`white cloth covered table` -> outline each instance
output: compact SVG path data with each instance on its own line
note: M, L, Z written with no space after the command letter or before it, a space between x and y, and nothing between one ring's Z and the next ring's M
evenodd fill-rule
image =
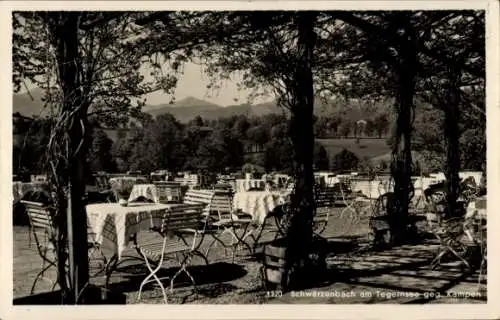
M377 199L382 195L388 192L393 192L393 187L389 180L374 180L370 181L366 180L361 180L359 181L353 181L351 188L353 192L361 192L365 196L371 199Z
M469 177L473 177L474 180L477 185L479 186L481 183L482 174L484 174L480 171L460 171L459 174L460 179L463 180Z
M272 210L279 205L284 203L284 199L283 195L278 192L260 191L250 191L246 192L239 192L235 193L234 197L233 202L234 209L238 210L239 209L245 213L250 214L254 220L260 222L258 223L263 223L268 213Z
M485 196L477 198L475 201L471 201L467 207L466 218L469 218L474 216L479 218L482 219L487 219L487 215L486 196Z
M49 185L45 182L28 182L30 183L22 182L13 182L12 189L13 187L13 203L15 204L17 203L24 198L24 196L30 192L43 191L47 191Z
M257 188L264 189L265 187L265 181L261 179L237 179L236 182L236 191L239 192L244 192L248 191L253 188Z
M128 200L129 202L133 202L139 198L139 197L143 197L151 200L156 203L159 203L158 199L157 190L156 186L153 184L137 184L135 185L134 185Z
M135 184L132 189L132 190L128 199L129 202L135 202L139 197L143 197L147 199L151 200L156 203L159 203L161 199L161 196L157 186L154 184ZM171 188L180 188L180 184L172 182L165 182L165 184L171 184Z
M148 230L152 227L161 225L162 218L169 208L176 206L176 204L130 203L125 207L115 203L99 203L97 204L91 204L86 206L89 227L95 235L95 240L102 244L104 240L109 241L118 256L119 260L122 254L129 242L130 237L142 230Z

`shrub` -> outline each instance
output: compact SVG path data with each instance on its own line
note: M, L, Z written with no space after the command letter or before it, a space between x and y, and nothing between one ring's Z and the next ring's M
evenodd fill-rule
M343 150L334 156L332 162L332 169L335 170L341 171L346 170L353 170L357 168L358 168L360 160L359 159L354 153L347 150L348 149L343 149Z

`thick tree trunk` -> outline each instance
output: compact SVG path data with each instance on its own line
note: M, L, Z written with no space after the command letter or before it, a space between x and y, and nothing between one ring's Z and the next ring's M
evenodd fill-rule
M444 107L445 113L445 122L444 131L447 147L447 155L445 171L446 180L445 184L446 188L447 211L446 213L448 217L455 217L460 211L457 210L457 200L459 195L460 181L459 175L460 165L460 152L459 145L460 133L458 124L459 122L459 103L456 83L450 83L448 98Z
M67 303L77 303L79 298L89 281L88 267L87 222L84 202L85 186L85 157L87 148L85 130L87 123L87 109L78 84L78 13L54 13L55 24L53 38L57 44L58 71L61 82L63 96L62 115L68 117L68 139L67 143L68 151L68 162L69 166L65 172L57 172L61 175L68 175L66 180L69 188L66 212L66 218L69 266L69 285L71 292L66 294Z
M411 43L407 43L407 47L402 52L403 61L398 71L399 76L398 83L399 87L396 97L396 103L397 119L394 143L392 153L393 156L391 170L394 181L394 196L389 207L388 213L390 217L391 238L393 243L399 243L404 242L410 201L413 195L413 186L411 180L411 168L412 164L411 145L413 105L415 87L416 67L416 60L415 51L411 49Z
M296 84L294 88L288 88L293 92L296 105L292 106L292 113L290 127L290 134L294 149L294 170L296 181L295 192L291 198L291 205L293 214L287 232L286 269L292 279L302 264L307 258L312 240L312 223L314 208L314 196L313 192L314 184L313 166L314 146L313 116L314 102L314 94L311 62L316 36L313 29L315 14L311 12L299 13L297 21L299 34L298 41L298 54L299 62L296 66L297 70L294 74Z

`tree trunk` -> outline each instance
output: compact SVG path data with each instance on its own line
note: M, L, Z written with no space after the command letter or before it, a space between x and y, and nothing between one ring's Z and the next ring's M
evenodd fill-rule
M409 203L413 195L413 186L411 180L411 168L412 162L411 145L412 122L414 93L415 89L416 67L417 60L411 42L407 41L401 53L403 60L398 71L398 91L396 95L396 102L397 120L395 134L395 140L392 152L392 162L391 171L395 182L394 189L394 196L389 207L388 213L390 217L391 239L392 243L400 243L404 240L408 215Z
M290 126L290 134L294 149L294 172L296 180L295 192L291 198L292 215L286 238L287 238L286 263L285 269L289 274L289 279L293 278L302 264L307 258L312 240L312 223L314 208L314 197L313 193L314 183L313 167L314 145L313 119L314 97L313 80L311 66L311 61L316 37L313 27L316 16L311 12L298 13L297 19L299 35L298 40L298 64L294 73L295 87L289 88L293 93L296 104L292 106L292 112Z
M457 200L459 195L460 181L459 175L460 163L460 152L459 145L460 133L458 124L460 119L459 108L459 102L456 82L452 80L448 88L448 92L446 104L444 107L445 113L444 123L445 121L444 131L447 147L447 155L445 171L446 179L445 185L446 187L447 209L446 213L448 217L455 217L459 212L457 206ZM460 73L452 73L457 75Z
M67 303L77 303L80 295L88 284L89 278L88 269L87 224L86 213L83 199L85 192L85 165L87 142L85 131L87 124L87 110L78 81L78 68L77 63L79 58L78 49L78 13L70 12L66 13L54 13L55 26L54 39L57 44L58 71L61 82L63 96L62 115L69 117L67 124L68 136L67 140L68 162L67 172L58 172L59 175L67 175L68 187L69 186L66 216L69 268L69 285L71 292L66 294Z

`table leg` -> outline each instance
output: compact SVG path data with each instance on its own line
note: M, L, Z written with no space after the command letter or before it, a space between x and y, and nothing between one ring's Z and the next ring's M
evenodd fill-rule
M114 254L108 261L105 266L105 289L109 289L109 283L111 275L116 269L118 262L118 254Z

